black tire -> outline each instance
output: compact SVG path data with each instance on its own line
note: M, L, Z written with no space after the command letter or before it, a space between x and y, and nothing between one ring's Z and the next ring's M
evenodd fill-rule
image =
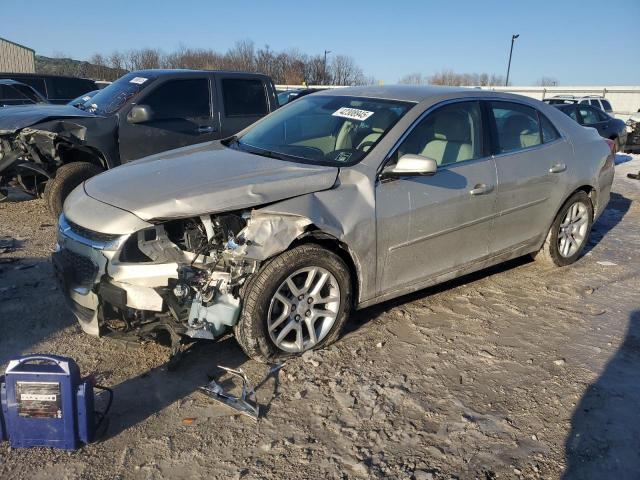
M557 214L541 249L533 255L535 260L548 265L553 265L561 267L574 263L581 255L588 241L592 226L593 220L593 207L590 197L583 191L578 191L569 198L562 207ZM559 246L558 235L560 231L560 226L568 211L572 206L578 202L583 203L587 210L587 225L585 237L577 251L570 256L564 256L560 253Z
M46 182L44 193L44 198L48 209L51 215L57 219L62 212L64 201L74 188L81 184L84 181L102 172L104 170L97 165L87 162L74 162L63 165L56 170L55 177Z
M243 290L243 306L239 321L234 328L235 337L246 354L252 359L263 362L271 362L303 353L289 353L277 347L268 333L267 320L270 303L277 290L289 275L304 267L320 267L330 272L336 279L340 293L340 303L335 321L329 332L314 346L308 350L321 348L335 341L339 336L350 314L352 306L352 282L349 269L343 260L333 252L315 244L304 244L282 253L261 267L259 271L249 279Z

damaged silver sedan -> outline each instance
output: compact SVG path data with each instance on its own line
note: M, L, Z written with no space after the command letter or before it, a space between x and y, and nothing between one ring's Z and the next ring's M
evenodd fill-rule
M560 267L574 262L585 248L591 227L606 206L613 177L613 153L596 132L580 126L554 108L521 96L473 90L430 87L362 87L320 92L291 103L229 139L182 148L133 162L88 180L69 195L59 222L59 245L52 259L72 309L87 334L171 341L174 345L193 339L214 339L232 329L246 354L267 361L326 345L337 338L351 311L469 273L527 253Z

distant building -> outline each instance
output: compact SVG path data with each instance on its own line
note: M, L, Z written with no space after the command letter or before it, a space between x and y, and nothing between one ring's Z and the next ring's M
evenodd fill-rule
M0 72L21 73L35 73L35 51L32 49L5 39L0 38Z

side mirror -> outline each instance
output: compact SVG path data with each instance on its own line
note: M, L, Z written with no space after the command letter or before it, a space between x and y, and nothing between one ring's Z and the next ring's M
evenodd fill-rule
M383 172L383 176L387 178L395 178L403 176L431 176L435 174L437 170L437 162L433 159L421 155L413 154L404 154L394 166Z
M147 105L134 105L130 111L127 116L127 121L132 124L136 124L148 122L153 120L153 113L151 108Z

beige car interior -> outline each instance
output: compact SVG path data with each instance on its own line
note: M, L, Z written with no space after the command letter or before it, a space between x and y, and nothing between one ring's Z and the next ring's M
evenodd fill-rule
M445 107L433 113L414 128L398 151L399 155L410 154L419 154L433 159L440 166L472 159L480 157L480 145L479 110L473 116L473 112L477 107L470 109L468 104L459 106Z
M538 124L526 115L516 113L508 117L505 121L502 129L499 129L499 140L502 153L522 149L540 144L540 136Z
M295 143L295 145L309 146L321 149L325 154L334 151L345 149L356 149L364 152L368 152L384 133L397 119L397 115L391 111L382 110L375 113L371 117L367 122L368 128L362 128L362 122L355 120L344 120L336 135L307 139Z

